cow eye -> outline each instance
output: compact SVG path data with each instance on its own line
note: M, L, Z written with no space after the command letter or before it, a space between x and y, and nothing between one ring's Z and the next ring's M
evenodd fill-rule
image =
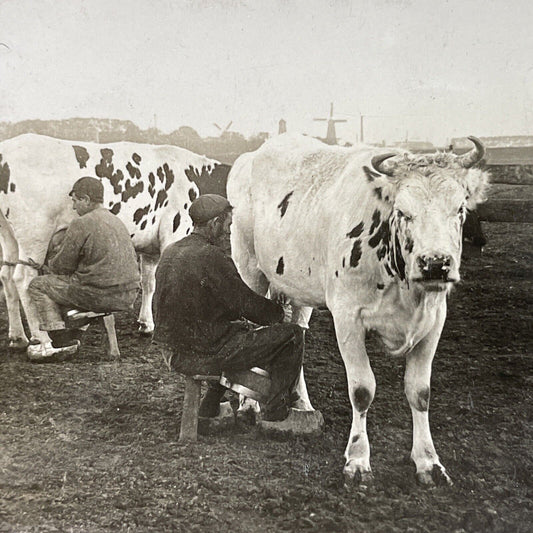
M398 209L396 210L397 216L398 218L402 218L403 219L407 222L412 221L413 217L411 215L407 214L402 211Z

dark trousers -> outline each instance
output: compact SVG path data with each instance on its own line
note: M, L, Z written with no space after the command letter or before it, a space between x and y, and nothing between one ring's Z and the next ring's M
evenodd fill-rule
M65 329L63 314L65 309L72 308L88 311L107 312L125 310L130 309L134 302L138 291L137 289L117 290L110 288L105 289L81 285L73 282L70 276L49 274L35 277L29 284L28 291L37 311L39 317L41 330L50 331Z
M172 366L179 372L190 375L195 374L220 374L225 371L238 371L258 367L270 372L271 384L269 397L261 406L264 412L275 410L281 405L290 405L290 392L296 380L299 376L303 361L304 347L304 333L302 328L295 324L283 323L271 326L263 327L237 333L215 354L204 357L189 358L184 360L176 357ZM219 394L221 399L225 390L221 385L215 384L210 385L210 394Z

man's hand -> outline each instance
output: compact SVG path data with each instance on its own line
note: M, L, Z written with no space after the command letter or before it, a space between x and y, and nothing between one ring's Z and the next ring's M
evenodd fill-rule
M289 297L285 294L281 292L275 292L271 290L271 299L283 307L284 314L285 314L284 322L291 322L292 316L292 312L291 301Z

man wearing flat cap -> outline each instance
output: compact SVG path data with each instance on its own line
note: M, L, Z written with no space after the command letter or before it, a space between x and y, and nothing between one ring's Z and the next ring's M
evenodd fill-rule
M74 354L79 346L78 332L67 329L64 319L64 310L73 308L84 311L107 312L126 310L131 308L138 292L140 277L134 248L127 228L116 216L103 207L104 191L101 181L93 177L83 177L75 182L70 193L74 209L80 216L72 221L65 233L58 252L47 264L51 273L33 279L29 286L29 293L36 307L40 322L40 329L48 332L53 343L33 344L28 347L29 360L36 362L56 361L57 357Z
M219 195L207 194L199 197L191 204L189 211L194 227L190 235L168 246L163 253L156 272L156 288L153 302L155 325L153 341L160 346L174 369L186 375L205 374L219 375L224 371L244 371L257 366L267 371L271 378L269 397L261 405L263 420L276 421L285 420L289 412L289 400L290 390L300 374L303 355L303 330L295 324L283 323L284 313L282 306L253 292L241 278L231 258L224 253L232 220L232 209L227 199ZM211 384L200 405L200 417L216 417L219 412L219 404L226 390L223 386ZM266 327L251 326L250 322Z

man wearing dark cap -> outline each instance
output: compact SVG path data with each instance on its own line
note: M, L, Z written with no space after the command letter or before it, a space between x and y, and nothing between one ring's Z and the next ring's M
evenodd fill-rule
M186 375L205 374L219 375L224 371L242 371L257 367L267 370L271 378L269 397L261 404L263 420L274 421L284 420L289 413L289 393L300 372L303 355L303 330L295 324L283 323L284 313L282 306L255 293L242 280L231 258L224 253L232 219L231 206L226 199L217 195L207 194L199 197L191 204L189 212L194 225L193 233L181 240L168 246L163 253L156 272L156 288L154 298L155 327L153 340L161 349L174 369ZM211 385L200 406L200 417L216 417L219 412L219 405L226 389L219 384ZM267 327L251 326L250 322Z
M75 353L80 345L79 340L75 339L79 332L66 329L64 313L67 308L87 311L104 312L127 310L131 308L138 292L140 279L135 252L128 230L118 218L102 206L104 197L103 185L97 178L83 177L76 181L70 193L74 209L80 216L71 223L66 231L58 252L47 264L51 273L33 279L29 286L29 293L36 307L40 322L40 329L48 332L53 343L33 344L28 347L29 360L36 362L54 361L61 357Z

